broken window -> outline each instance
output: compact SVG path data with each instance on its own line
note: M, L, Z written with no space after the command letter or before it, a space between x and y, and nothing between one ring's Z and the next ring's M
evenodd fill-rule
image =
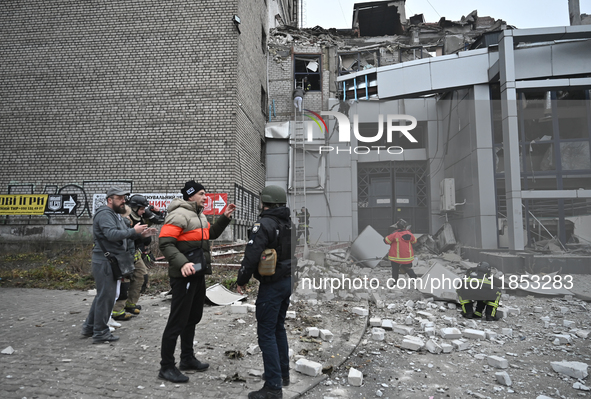
M261 110L266 119L268 115L268 104L267 95L265 90L263 86L261 86Z
M294 75L295 87L300 86L306 91L321 91L321 57L318 55L295 55L294 60Z
M260 161L263 166L266 164L266 143L265 141L261 139L260 144Z
M569 190L588 189L591 185L591 118L591 92L585 89L566 88L562 90L531 89L518 92L518 143L522 190ZM591 219L591 201L586 198L563 198L553 199L541 198L524 200L523 215L529 246L538 241L558 237L563 246L571 242L577 242L577 235L586 234L579 226L587 225ZM498 90L491 90L493 121L493 133L496 168L497 216L499 223L499 246L507 246L506 231L507 205L505 192L501 103L498 99Z
M343 100L357 100L374 98L378 98L377 76L376 72L368 74L347 80L341 83L340 90L345 92Z
M380 67L380 50L365 50L361 52L339 52L339 75L344 75L366 69Z

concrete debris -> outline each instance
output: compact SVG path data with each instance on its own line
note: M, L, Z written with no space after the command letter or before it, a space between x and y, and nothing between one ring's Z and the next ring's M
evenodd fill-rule
M457 339L462 337L462 333L459 329L451 327L452 328L443 328L439 331L441 338L446 339Z
M392 331L393 329L393 325L394 325L392 320L385 319L381 321L383 322L382 323L381 328L382 328L388 331Z
M430 339L426 342L425 347L430 353L437 354L443 352L443 348L441 346L431 339Z
M8 355L12 355L15 351L11 346L8 346L0 352L0 353Z
M361 316L367 316L369 315L369 311L367 309L359 307L354 307L353 309L353 313L354 313Z
M579 382L576 382L573 384L573 388L579 390L586 391L590 391L591 389L585 385L584 385Z
M320 338L324 341L331 342L334 338L334 337L333 333L326 329L321 329L319 330Z
M259 345L251 345L247 350L247 354L252 355L256 354L261 353L261 349L260 349Z
M306 328L307 332L307 335L311 337L319 337L320 335L320 330L316 327L308 327Z
M496 372L495 375L497 382L498 382L503 385L507 386L511 386L512 384L511 378L510 377L508 373L504 371L500 372Z
M385 330L381 328L377 327L373 327L371 331L372 335L372 339L378 341L383 341L385 338Z
M412 326L408 326L404 325L395 324L393 325L392 326L392 331L398 334L405 335L411 335L414 333L414 329Z
M233 304L230 306L231 312L231 313L238 314L244 314L248 313L248 307L244 305L240 304Z
M248 375L256 377L262 378L263 374L263 371L259 370L252 369L248 371Z
M470 348L470 344L467 341L463 340L453 340L452 343L453 348L459 351L467 350Z
M588 364L581 362L575 362L561 361L559 362L551 362L551 366L554 371L571 377L581 379L585 379L588 375L587 368L588 370Z
M426 274L421 277L422 282L417 288L425 297L432 297L436 300L444 300L457 301L457 294L453 286L452 282L460 278L457 274L454 273L437 261L436 260Z
M371 226L367 226L358 236L351 245L350 254L355 260L366 267L375 268L388 253L389 247L384 241L384 238Z
M510 328L501 328L501 334L505 336L512 337L513 335L513 330Z
M465 338L476 339L486 339L486 335L485 331L472 329L465 329L462 334Z
M314 377L318 376L322 371L322 364L305 359L299 359L296 363L296 371L309 376Z
M363 382L363 373L360 371L354 368L350 368L348 376L348 382L350 385L359 387L362 386Z
M382 325L382 321L381 318L377 317L372 317L374 318L370 318L369 323L370 326L373 327L378 327Z
M421 338L415 336L411 336L407 335L408 336L405 336L401 344L401 348L417 351L424 347L426 345L425 344Z
M488 365L499 369L505 369L509 367L509 364L507 360L501 357L497 356L489 356L488 355L487 360Z

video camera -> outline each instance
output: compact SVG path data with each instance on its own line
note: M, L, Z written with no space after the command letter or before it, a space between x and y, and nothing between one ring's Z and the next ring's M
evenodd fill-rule
M166 212L165 210L157 211L153 208L155 207L151 205L145 208L144 218L149 219L152 223L157 224L163 224L166 216Z

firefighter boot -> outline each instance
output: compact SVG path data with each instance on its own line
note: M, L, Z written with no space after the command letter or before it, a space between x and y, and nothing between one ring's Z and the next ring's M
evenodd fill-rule
M487 305L485 309L486 319L486 321L497 321L500 319L499 318L496 314L496 307L489 305Z
M470 319L474 318L473 305L473 304L470 300L469 302L462 304L462 316L465 318Z

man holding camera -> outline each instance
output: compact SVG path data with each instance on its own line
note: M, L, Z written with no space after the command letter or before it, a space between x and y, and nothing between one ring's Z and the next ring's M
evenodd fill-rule
M112 319L119 321L125 321L130 319L134 315L139 315L142 306L137 304L139 299L142 288L148 281L148 270L142 258L143 253L150 244L152 240L151 236L146 236L135 240L134 267L135 267L133 275L131 275L129 284L122 284L121 292L119 298L115 303L112 313ZM148 200L143 195L133 195L129 200L126 207L126 217L130 222L132 227L139 224L147 225L160 224L164 222L163 212L156 208L150 205ZM150 232L155 233L155 229L151 229Z
M180 190L184 199L175 198L168 207L166 219L159 236L159 247L169 264L168 270L172 292L172 299L170 313L162 338L160 370L157 377L176 383L184 383L190 379L175 366L174 353L179 334L181 338L181 353L180 370L205 371L210 365L201 362L195 358L193 347L196 326L202 318L206 290L205 275L211 273L210 239L218 238L231 221L231 216L236 207L230 203L224 212L211 227L203 211L206 199L204 186L192 180L185 183L184 188Z

